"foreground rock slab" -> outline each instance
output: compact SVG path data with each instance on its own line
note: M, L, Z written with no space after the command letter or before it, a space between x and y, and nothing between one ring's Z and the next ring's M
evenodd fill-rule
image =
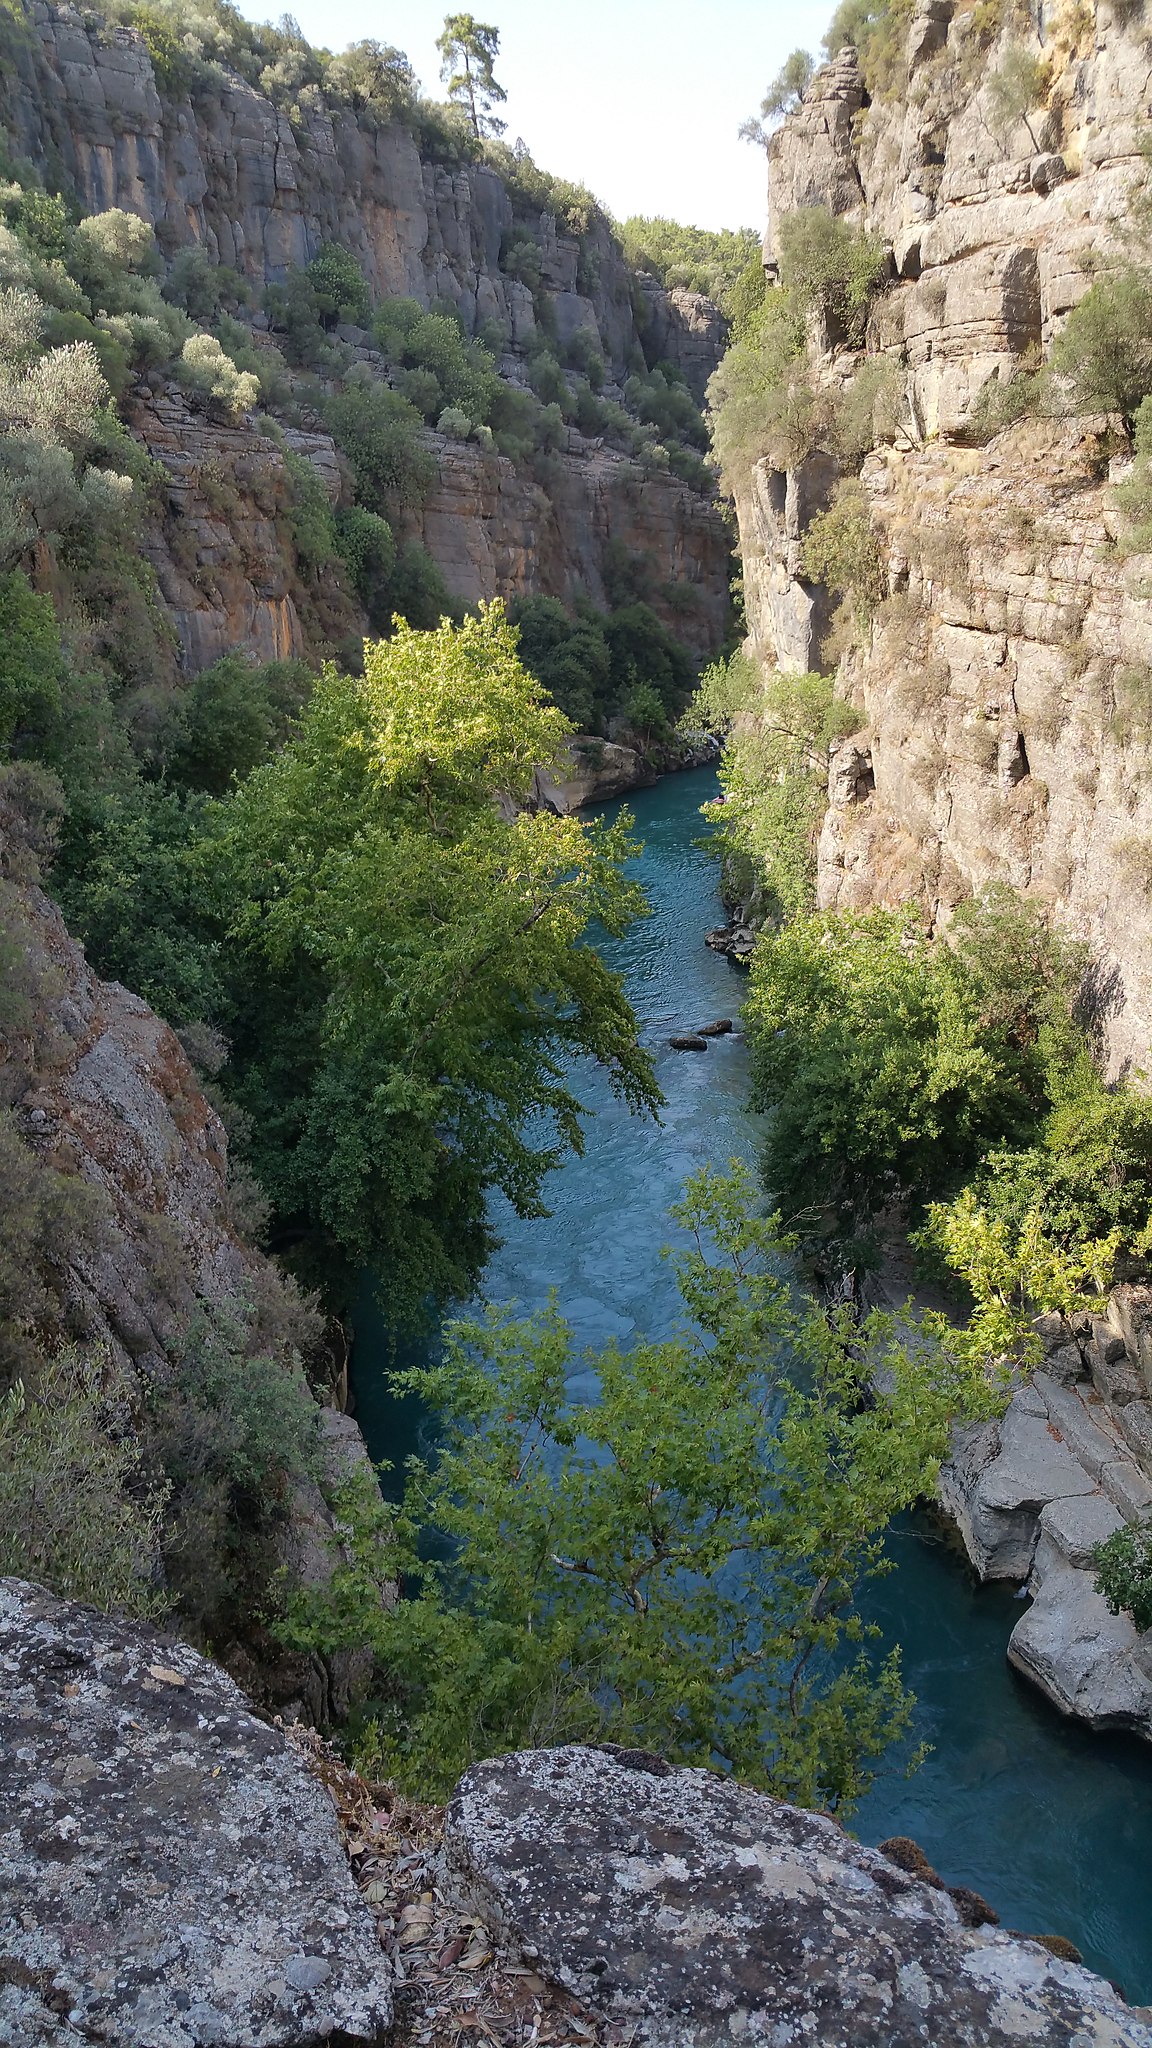
M835 1822L772 1800L707 1771L675 1769L639 1752L573 1746L501 1758L475 1767L463 1779L445 1817L445 1855L455 1884L540 1973L559 1981L599 2014L634 2022L634 2040L665 2048L704 2048L746 2040L772 2048L925 2048L981 2048L1013 2043L1052 2048L1152 2048L1152 2025L1124 2005L1101 1979L1034 1944L990 1929L966 1930L950 1898L852 1841Z
M11 1579L0 1581L0 2042L7 2048L98 2042L109 2048L311 2048L320 2042L379 2043L392 2023L391 1979L373 1921L351 1878L331 1800L278 1730L256 1719L230 1678L189 1649Z

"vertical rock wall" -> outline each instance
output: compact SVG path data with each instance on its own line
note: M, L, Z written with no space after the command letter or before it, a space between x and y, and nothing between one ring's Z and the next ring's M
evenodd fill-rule
M1147 793L1147 735L1128 707L1152 659L1149 562L1127 553L1111 485L1126 472L1120 425L1099 419L1025 420L989 440L980 423L980 394L1046 349L1103 260L1133 252L1132 200L1145 184L1152 58L1143 8L1045 6L1041 44L1018 24L982 45L977 14L943 0L918 0L898 75L869 103L853 52L825 68L770 144L770 263L783 217L798 206L824 205L883 238L891 253L889 281L872 314L867 348L898 365L904 395L896 441L866 458L861 479L882 544L889 590L867 645L841 663L841 685L861 707L861 731L849 743L872 776L837 776L820 848L819 899L828 907L921 901L935 919L995 876L1045 899L1099 956L1098 1003L1116 1067L1144 1060L1152 1033L1152 806ZM800 671L819 664L829 596L800 575L800 541L836 483L837 465L818 454L787 478L759 463L738 497L751 630L761 657ZM993 81L1014 43L1048 63L1047 103L1021 119L1002 116ZM841 386L861 361L843 350L814 355L817 380Z

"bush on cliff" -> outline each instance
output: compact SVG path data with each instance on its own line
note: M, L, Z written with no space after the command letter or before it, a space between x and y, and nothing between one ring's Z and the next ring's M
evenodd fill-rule
M62 1596L142 1618L156 1618L171 1604L159 1577L160 1536L165 1496L163 1488L149 1485L141 1472L140 1443L125 1422L131 1403L131 1390L105 1359L69 1348L42 1366L34 1393L19 1383L0 1398L0 1574L32 1579Z
M810 1243L832 1245L846 1264L868 1263L885 1212L897 1212L956 1192L995 1147L1032 1141L1053 1102L1053 1078L1082 1043L1071 1018L1083 956L1048 932L1039 910L1001 891L956 914L949 943L928 938L916 916L885 911L799 917L756 948L748 1013L755 1106L772 1114L765 1146L765 1176L789 1227L801 1228Z
M1152 271L1131 263L1098 280L1072 310L1052 349L1052 368L1071 380L1076 408L1082 412L1119 412L1131 424L1143 399L1152 393Z
M604 737L638 687L653 691L660 723L674 723L688 701L694 679L691 655L643 601L621 605L605 615L585 600L578 601L571 617L557 600L538 596L513 600L508 614L518 630L521 658L576 729Z
M717 829L712 843L722 862L724 894L750 915L773 924L815 908L816 841L826 806L829 745L857 727L860 714L836 697L832 681L816 674L794 675L778 671L764 676L741 654L708 672L690 716L727 723L728 738L720 766L721 797L707 809Z

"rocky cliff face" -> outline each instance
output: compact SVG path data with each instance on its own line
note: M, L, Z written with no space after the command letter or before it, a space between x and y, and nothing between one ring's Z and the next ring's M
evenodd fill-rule
M35 805L13 770L0 788L0 928L21 950L14 982L25 1012L19 1027L0 1030L0 1109L10 1112L30 1166L74 1177L83 1191L85 1225L56 1246L42 1333L51 1346L71 1340L110 1364L115 1382L129 1391L164 1385L205 1311L245 1312L249 1353L273 1357L298 1375L306 1352L321 1409L320 1482L300 1475L279 1526L278 1559L299 1583L325 1583L333 1570L331 1491L371 1465L357 1425L343 1412L342 1350L326 1344L322 1318L276 1266L245 1242L247 1202L244 1185L230 1173L226 1133L175 1033L139 997L96 976L35 877ZM346 1709L363 1666L355 1656L323 1660L281 1652L256 1627L251 1641L218 1644L219 1651L263 1700L324 1720ZM18 1198L35 1206L35 1187Z
M514 220L513 200L497 173L482 165L424 161L411 128L317 105L292 118L243 77L222 71L191 98L162 89L141 35L47 0L32 0L8 78L0 79L0 115L17 149L73 193L85 212L121 206L149 221L168 257L195 243L242 275L258 295L333 240L355 256L376 298L407 294L426 306L454 306L469 333L495 322L508 338L504 368L518 382L541 317L561 352L581 330L601 349L611 380L645 360L675 363L699 398L724 346L725 322L710 301L632 274L604 222L594 221L581 244L546 213L530 223L543 279L536 294L500 267ZM546 488L504 459L472 445L429 436L438 474L411 532L425 541L460 600L541 592L568 601L581 594L602 605L614 560L640 563L650 603L698 654L714 652L726 629L730 545L720 515L706 497L570 430ZM230 431L191 413L178 391L144 393L133 424L171 478L168 507L149 544L189 673L238 645L263 658L333 647L364 629L357 606L339 587L308 593L276 522L286 499L280 457L245 426ZM326 483L340 489L335 453L310 437Z
M1144 1059L1152 1033L1152 919L1147 888L1152 822L1145 800L1145 736L1125 697L1152 652L1147 563L1116 548L1120 522L1110 486L1125 470L1104 420L1026 420L989 440L979 418L980 395L1049 343L1092 280L1092 264L1131 247L1131 199L1147 175L1140 149L1149 111L1145 13L1115 4L1044 9L1043 46L1024 40L1049 65L1046 105L1005 117L995 78L1021 28L981 44L981 14L940 0L917 0L897 81L870 104L851 51L824 69L770 146L769 262L777 252L780 219L799 206L821 204L882 236L891 252L891 279L872 316L868 350L898 366L904 397L896 440L867 458L861 480L881 546L889 593L865 646L842 666L842 683L861 708L861 729L833 764L832 800L820 847L819 899L828 907L921 901L935 920L994 876L1050 901L1058 918L1089 941L1099 962L1098 1001L1115 1068ZM813 666L829 614L828 594L799 574L799 545L814 512L827 503L837 468L820 455L786 478L760 464L741 495L740 516L751 627L761 654L797 671ZM818 375L834 388L859 364L817 335Z

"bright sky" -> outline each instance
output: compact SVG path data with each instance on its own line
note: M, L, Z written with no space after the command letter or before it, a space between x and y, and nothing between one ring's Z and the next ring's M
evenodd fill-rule
M542 167L588 185L616 217L656 213L707 228L763 227L766 169L761 151L737 138L739 122L756 111L768 83L794 47L818 50L836 0L591 0L473 0L473 13L501 30L501 55L495 74L508 92L506 141L522 137ZM447 7L442 0L286 0L308 40L335 50L367 36L405 50L428 96L441 96L435 45ZM251 18L266 18L259 0L241 0Z

